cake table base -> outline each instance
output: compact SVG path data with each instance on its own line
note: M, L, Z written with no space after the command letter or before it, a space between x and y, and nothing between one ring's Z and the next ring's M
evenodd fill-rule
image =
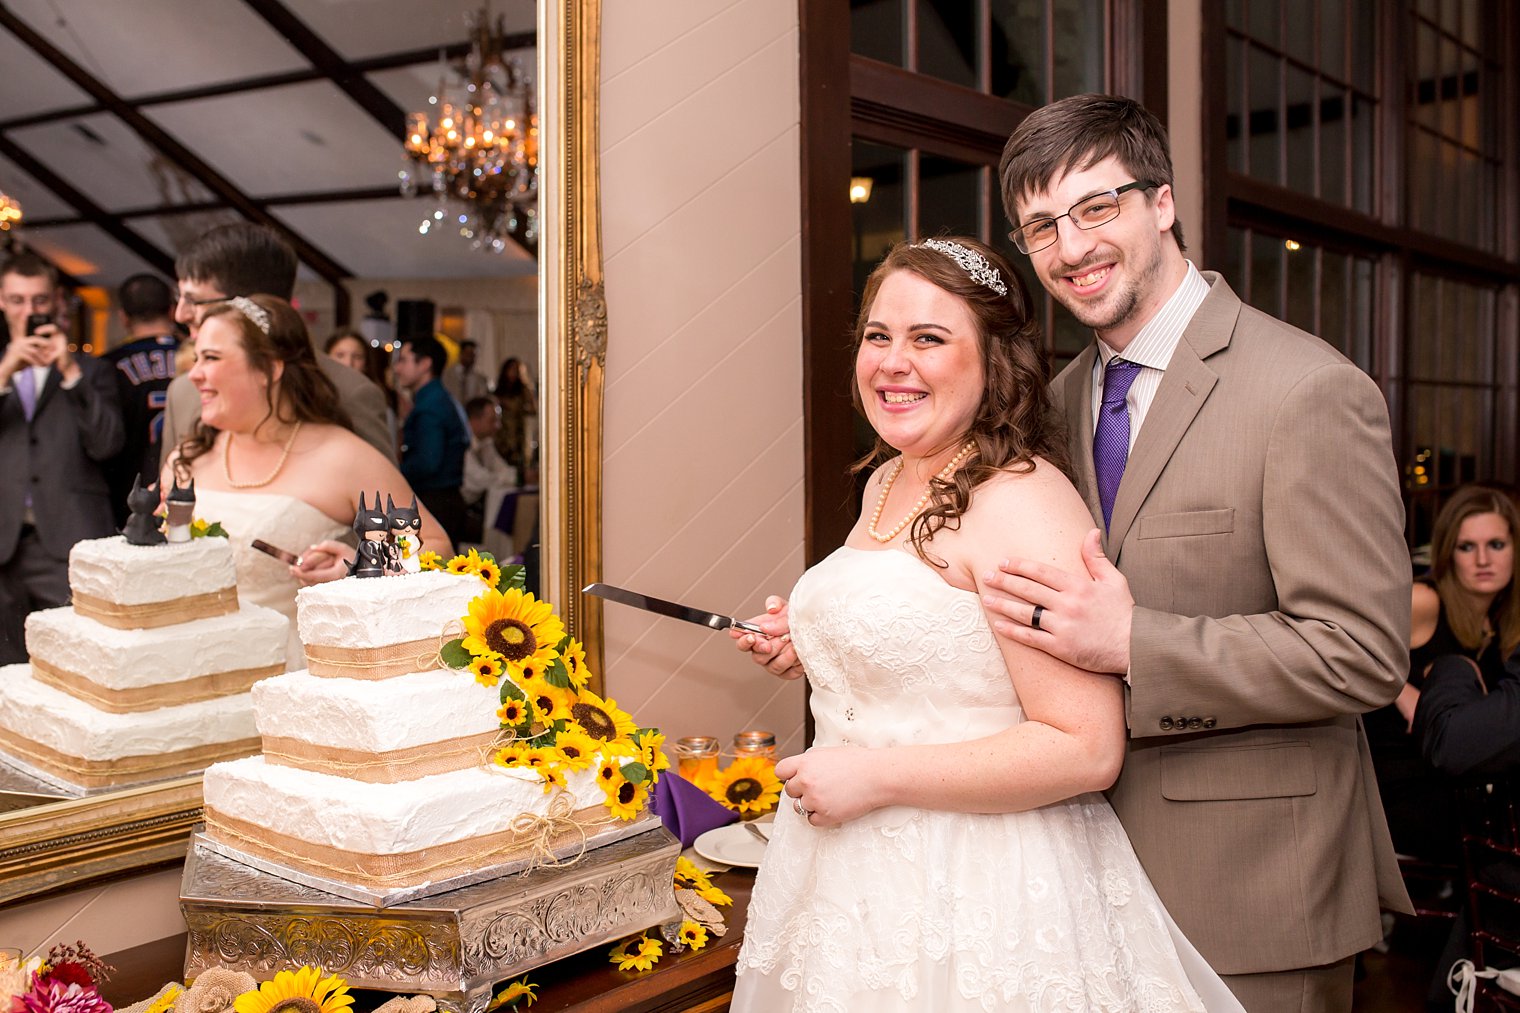
M479 1013L490 1000L493 985L542 965L680 917L671 882L680 843L652 818L652 829L588 851L572 866L536 868L380 909L263 872L210 850L201 834L192 838L182 883L181 906L189 930L185 974L187 980L215 965L245 971L262 981L304 965L319 966L358 987L436 997L441 1008L456 1013Z

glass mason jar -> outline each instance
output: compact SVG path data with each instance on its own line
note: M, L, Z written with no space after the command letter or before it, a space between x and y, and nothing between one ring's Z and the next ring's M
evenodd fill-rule
M707 736L691 736L678 739L675 745L679 775L688 781L697 783L717 773L719 753L719 743L717 737Z

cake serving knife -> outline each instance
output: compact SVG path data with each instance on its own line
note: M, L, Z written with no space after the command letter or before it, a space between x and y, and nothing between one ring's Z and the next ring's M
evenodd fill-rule
M583 593L673 618L700 625L718 631L733 628L766 636L759 626L730 617L689 607L603 583L592 583L583 588Z

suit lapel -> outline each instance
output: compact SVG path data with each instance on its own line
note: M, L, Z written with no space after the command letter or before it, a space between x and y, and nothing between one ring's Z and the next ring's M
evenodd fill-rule
M1089 345L1061 375L1058 386L1067 431L1073 482L1086 504L1098 527L1102 527L1100 502L1097 491L1092 451L1092 372L1096 354L1096 345Z
M36 398L35 406L33 414L33 422L39 417L48 401L53 397L61 384L61 377L59 371L55 368L49 368L46 373L44 383Z
M1228 346L1240 309L1240 301L1217 274L1205 271L1204 276L1211 284L1210 292L1191 319L1174 352L1130 454L1116 497L1105 546L1106 553L1117 563L1125 538L1139 511L1217 381L1217 374L1204 363L1207 357Z

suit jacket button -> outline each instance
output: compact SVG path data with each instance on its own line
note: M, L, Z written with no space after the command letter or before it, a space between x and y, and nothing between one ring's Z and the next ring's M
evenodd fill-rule
M1203 719L1203 729L1213 729L1216 725L1216 719L1212 716L1207 718Z
M1191 730L1197 730L1203 727L1203 719L1196 717L1188 719L1187 727Z
M1161 717L1159 724L1161 730L1166 731L1172 730L1174 726L1174 720L1169 716Z

